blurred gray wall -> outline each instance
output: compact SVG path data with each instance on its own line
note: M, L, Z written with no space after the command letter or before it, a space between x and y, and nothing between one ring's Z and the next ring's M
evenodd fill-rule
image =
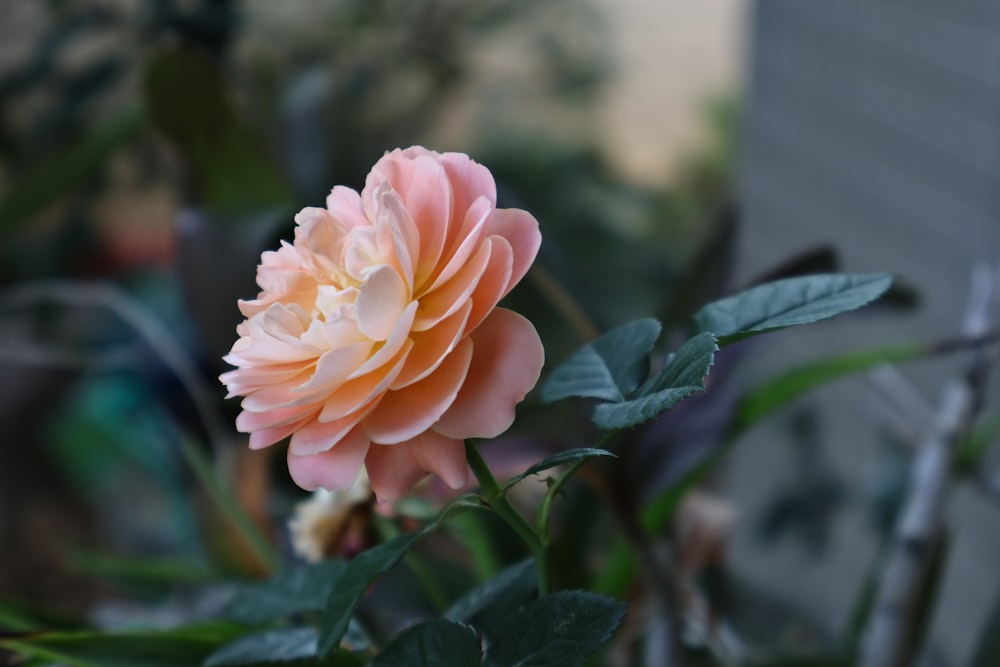
M827 242L840 249L845 271L891 271L918 288L924 298L920 310L909 315L848 318L769 339L753 356L754 375L836 351L905 340L926 340L958 333L972 262L1000 259L1000 3L995 0L758 0L751 12L739 205L746 221L741 233L738 278L745 281L800 250ZM845 621L876 548L861 499L878 468L878 399L863 379L842 382L811 397L807 404L819 409L827 454L848 485L847 509L835 520L830 551L817 561L792 546L764 547L752 533L751 521L742 521L733 543L732 562L753 579L774 587L836 628ZM934 619L933 644L944 665L963 665L1000 588L1000 512L997 504L964 485L954 494L949 514L955 526L955 542L944 582L943 605ZM790 462L786 420L779 419L755 432L730 458L725 481L750 516L760 510L767 494L796 473ZM902 373L935 405L943 381L957 366L957 358L907 366Z

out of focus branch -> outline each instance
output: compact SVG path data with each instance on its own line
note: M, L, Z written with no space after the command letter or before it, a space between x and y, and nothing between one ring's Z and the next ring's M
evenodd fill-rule
M927 435L917 451L912 467L909 492L896 528L896 533L879 586L859 657L858 667L903 667L911 662L915 648L909 645L913 627L918 619L920 594L930 570L937 544L942 535L944 510L948 495L954 459L959 443L981 405L983 389L995 350L984 347L977 349L965 370L945 386L939 407ZM995 302L997 279L996 271L985 265L977 265L973 271L968 304L963 324L963 333L971 337L980 336L988 330Z

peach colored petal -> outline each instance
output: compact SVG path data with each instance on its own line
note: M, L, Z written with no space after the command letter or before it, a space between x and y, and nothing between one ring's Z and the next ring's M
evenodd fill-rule
M394 445L384 445L372 444L366 457L365 464L373 489L380 501L395 500L405 495L413 485L429 473L437 475L451 488L459 488L466 483L468 472L463 442L444 437L432 431L428 431L406 442Z
M318 282L339 284L343 282L343 271L340 265L340 256L345 236L351 230L326 209L314 207L306 207L296 215L295 246L298 250L304 265Z
M411 302L402 313L384 344L364 363L351 374L347 379L354 379L370 373L396 359L401 349L408 345L412 347L412 342L408 339L418 306L417 302Z
M536 257L541 243L541 236L537 220L531 214L519 209L498 209L494 214L487 228L487 234L505 237L512 247L514 260L513 271L505 294L511 290L524 276Z
M391 363L380 366L377 370L344 383L338 390L326 398L318 418L322 422L333 421L355 412L377 400L387 391L402 369L412 345L411 341L407 340Z
M483 232L493 211L492 204L484 197L479 197L466 214L462 226L461 241L457 248L450 254L444 256L449 258L446 263L442 263L440 272L435 275L433 281L427 291L434 290L450 279L468 262L469 258L482 244L484 236Z
M498 307L470 336L473 343L473 359L465 382L454 403L432 429L447 437L464 440L471 437L490 438L503 433L513 423L516 406L537 382L544 360L544 351L537 333L530 322L514 312Z
M239 432L249 433L263 429L272 428L305 421L316 415L317 411L313 405L304 407L291 407L274 409L261 412L243 411L236 417L236 425Z
M410 333L410 337L414 345L399 376L390 389L399 389L422 379L434 371L459 342L465 331L465 326L472 308L472 301L467 301L461 308L428 330Z
M327 209L334 218L347 228L369 224L361 203L361 198L355 190L342 186L335 186L327 197L326 202Z
M409 302L409 294L405 283L395 268L388 265L381 265L371 272L366 281L360 288L355 306L358 326L362 333L376 341L386 341Z
M443 167L433 158L425 155L417 157L412 161L413 172L404 197L406 208L410 213L419 235L419 258L415 268L414 281L416 285L421 285L434 270L446 243L452 214L452 190Z
M278 364L262 366L251 366L226 372L219 376L220 381L226 386L229 392L225 398L231 398L237 395L243 395L271 384L283 383L293 378L302 372L302 363L292 363L290 364Z
M302 373L283 383L264 386L245 395L240 405L245 411L256 412L263 412L276 409L303 406L315 402L312 397L293 393L294 388L307 381L309 377L309 368L304 368Z
M285 439L297 431L311 419L311 417L304 420L257 431L252 432L249 437L249 448L253 450L257 450L271 445Z
M379 198L380 209L375 224L380 233L379 238L386 240L381 243L389 247L381 248L382 253L388 257L390 248L402 275L406 281L408 288L412 291L414 287L414 266L418 257L420 240L419 233L411 216L397 193L392 190L388 185L384 183Z
M369 448L369 443L361 428L357 428L347 434L331 449L312 455L299 456L288 449L288 464L290 475L297 485L307 490L322 488L329 490L341 490L349 488L356 480Z
M473 161L469 156L459 153L444 153L438 157L451 182L454 195L453 211L464 211L470 208L479 196L485 196L494 208L496 204L496 187L494 178L487 168Z
M388 391L364 424L365 431L373 442L379 444L395 444L412 439L429 428L453 403L466 376L472 357L472 342L463 339L452 353L448 355L437 370L422 380L397 391Z
M469 469L466 461L464 441L447 438L433 431L428 431L410 441L410 447L415 461L420 468L441 478L450 488L455 489L461 488L467 482Z
M363 420L371 412L369 408L333 421L323 422L316 420L309 421L292 435L288 450L298 456L304 456L326 451L335 446L343 437Z
M372 444L369 449L365 458L365 466L374 492L379 501L393 501L403 497L426 473L417 464L410 447L403 445L380 445Z
M462 267L452 279L437 289L421 297L413 326L413 331L423 331L434 326L442 320L455 312L470 298L489 263L492 244L484 243L466 265Z
M293 389L293 393L300 394L312 395L318 392L328 393L344 382L349 375L367 359L374 344L370 341L364 341L332 349L322 355L317 362L312 375L307 382Z
M466 325L466 333L472 332L494 308L505 293L510 279L513 263L513 252L510 246L504 238L499 236L490 236L487 241L491 246L490 262L471 297L473 307Z

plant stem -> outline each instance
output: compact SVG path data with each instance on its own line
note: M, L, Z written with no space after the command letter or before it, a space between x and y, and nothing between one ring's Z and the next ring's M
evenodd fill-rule
M537 533L519 511L513 506L502 488L493 475L478 449L471 441L466 441L466 458L480 485L489 505L521 538L531 549L535 558L538 575L539 595L547 595L550 590L547 549Z

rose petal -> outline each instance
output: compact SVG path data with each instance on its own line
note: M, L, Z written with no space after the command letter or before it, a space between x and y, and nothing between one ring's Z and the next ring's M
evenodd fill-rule
M412 347L412 341L409 341L409 336L418 306L417 302L411 302L402 313L385 343L366 361L351 374L347 379L354 379L370 373L396 359L399 352L409 342Z
M384 256L394 258L410 292L414 290L414 265L419 253L419 234L410 214L406 209L397 193L386 187L380 198L380 207L376 227L380 253Z
M392 266L381 265L369 274L365 283L361 285L355 305L359 329L372 340L383 341L387 339L409 302L409 294L404 280Z
M271 428L255 431L249 435L249 448L252 450L257 450L271 445L288 437L311 419L311 416L305 420Z
M380 445L372 444L369 449L365 458L365 465L372 488L379 501L392 501L403 497L426 473L417 464L410 447L403 445Z
M488 243L483 243L467 264L461 268L453 278L437 289L421 297L412 330L422 331L434 326L463 306L472 294L488 265L492 246Z
M435 474L452 489L458 489L465 485L468 479L469 468L466 459L464 441L444 437L433 431L428 431L410 441L410 447L415 461L423 470Z
M365 216L360 196L355 190L342 186L335 186L327 197L326 202L327 209L333 217L347 228L369 224L368 220Z
M370 406L365 409L346 416L340 419L324 422L313 420L309 422L292 435L289 445L289 450L298 456L302 456L314 454L328 450L333 447L350 431L366 417L374 406Z
M452 190L443 167L432 156L419 156L412 160L412 174L404 198L407 210L411 215L419 235L419 252L414 277L415 284L421 285L434 270L447 241L451 218Z
M487 438L499 436L513 423L516 406L537 382L544 360L544 352L540 339L532 324L520 315L499 307L470 335L473 345L473 358L465 381L455 401L432 429L446 437L464 440L473 437Z
M309 380L291 391L297 394L313 395L319 392L328 393L344 382L348 375L361 365L369 356L373 343L369 341L362 341L329 350L320 357Z
M502 236L491 236L486 240L491 246L490 262L470 298L473 306L469 319L466 325L466 333L475 329L491 312L506 292L510 279L513 263L513 252L509 244Z
M514 260L513 271L505 293L509 292L523 277L536 258L541 242L541 236L537 220L531 214L519 209L497 209L491 219L486 231L488 235L499 235L507 239L512 248Z
M467 210L479 196L485 196L494 208L496 204L496 184L491 172L485 167L473 161L469 156L459 153L445 153L437 156L445 170L451 183L454 196L453 210L459 212Z
M316 407L311 406L293 407L275 409L262 412L242 411L236 418L237 429L241 432L247 433L306 421L317 413Z
M350 488L356 480L369 448L369 442L362 429L357 428L347 434L331 449L317 454L301 456L294 454L290 448L287 456L290 475L297 485L307 490L322 488L329 490L342 490Z
M371 415L365 419L364 427L371 440L378 444L396 444L413 438L425 431L443 414L454 401L465 378L472 358L472 342L463 339L452 353L448 355L437 370L422 380L399 390L387 392Z
M322 422L328 422L340 419L362 408L376 400L387 390L398 376L412 347L412 342L407 340L390 363L380 366L377 370L344 383L338 390L326 398L318 418Z
M483 232L494 210L488 199L484 197L480 197L467 212L463 222L458 247L449 251L443 256L448 258L437 275L433 276L433 282L427 291L436 289L449 280L466 264L473 252L477 250L482 243L484 236Z
M410 333L410 337L414 345L399 376L390 389L399 389L422 379L434 371L454 348L464 334L467 320L472 309L472 301L467 301L460 309L431 328L424 331Z

